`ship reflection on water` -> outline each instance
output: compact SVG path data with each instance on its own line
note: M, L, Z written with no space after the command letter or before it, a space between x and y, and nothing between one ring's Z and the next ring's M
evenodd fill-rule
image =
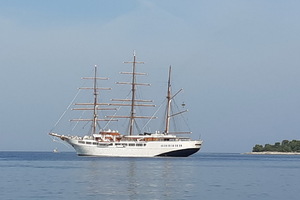
M184 181L188 176L192 176L192 170L183 170L175 166L182 159L172 158L153 158L149 159L133 158L100 158L102 159L96 158L87 163L88 166L78 175L79 181L82 185L82 192L90 196L97 196L101 199L178 199L178 197L183 197L188 194L190 188L196 186L189 182Z

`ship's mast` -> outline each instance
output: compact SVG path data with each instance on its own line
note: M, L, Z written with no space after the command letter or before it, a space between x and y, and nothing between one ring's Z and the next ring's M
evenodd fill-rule
M171 67L170 65L169 69L168 84L167 95L166 99L167 97L167 101L166 116L166 120L165 129L164 133L167 134L169 133L170 120L171 106L172 97L171 96Z
M135 99L135 95L136 87L135 83L136 77L135 79L136 63L136 56L134 51L132 66L132 83L131 87L132 92L131 105L130 118L129 131L129 135L133 135L133 129L135 120L134 116L135 118L135 104L134 106Z
M123 62L126 63L132 63L132 73L131 90L132 95L131 100L131 107L130 111L129 126L129 135L133 135L134 134L134 130L135 118L138 118L135 116L136 96L136 85L138 85L136 82L136 75L145 75L145 73L136 73L136 64L144 64L144 62L137 62L136 59L136 55L134 50L133 57L133 61L131 62ZM151 85L149 84L139 84L140 85Z
M191 133L189 132L170 132L170 120L171 118L181 114L188 111L188 110L181 111L176 113L171 113L171 105L173 98L179 94L184 89L181 89L178 91L173 95L172 96L171 83L171 65L169 68L168 82L167 93L167 99L166 116L165 127L164 134L175 134L175 133L179 134L186 133Z
M142 73L136 72L136 64L144 64L144 62L140 62L136 61L136 56L134 51L133 57L133 61L129 62L123 62L132 64L132 71L130 72L121 72L121 74L133 75L132 76L132 78L131 82L117 82L117 84L127 84L131 85L131 99L112 99L112 101L121 101L122 103L113 103L109 105L122 106L130 106L130 114L127 116L108 116L106 117L113 118L128 118L129 120L129 126L128 135L134 135L135 121L135 119L139 118L142 119L152 119L157 117L141 116L137 116L135 110L136 107L139 106L150 107L154 107L155 105L150 104L146 104L152 102L151 100L146 100L138 99L136 98L136 94L137 86L150 86L150 84L144 83L137 83L136 78L137 75L146 75L146 73ZM124 103L125 102L131 102L129 103Z
M94 70L94 76L92 77L84 77L81 79L86 79L93 80L93 87L82 87L78 89L90 90L94 90L93 91L94 100L93 103L75 103L75 105L89 106L91 107L75 108L72 110L86 110L93 111L93 117L89 119L81 119L83 118L77 119L73 119L70 121L91 121L92 123L91 128L92 126L92 131L91 135L96 134L97 132L97 122L100 121L114 121L116 120L103 119L99 119L98 116L98 110L116 110L116 108L102 108L99 106L107 106L111 104L105 103L99 103L98 100L99 94L99 90L111 90L111 88L103 88L97 87L97 80L108 80L108 78L104 77L105 78L99 77L97 77L97 65L95 65Z
M97 66L95 66L94 69L94 82L93 87L94 93L94 97L93 114L93 119L92 130L92 134L95 134L96 133L97 123L98 116L97 111L97 101L98 97L97 86Z

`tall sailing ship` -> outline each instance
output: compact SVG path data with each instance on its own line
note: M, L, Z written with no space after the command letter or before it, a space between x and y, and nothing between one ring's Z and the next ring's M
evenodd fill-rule
M87 110L92 111L92 119L72 119L71 121L91 122L91 134L83 136L60 135L60 134L54 132L50 132L49 135L59 138L73 147L79 156L96 156L119 157L155 157L159 156L180 157L186 157L191 155L200 150L202 144L202 140L193 140L188 137L179 137L178 135L192 132L170 132L170 119L186 111L182 111L177 113L171 113L171 104L174 98L180 91L172 95L171 86L171 66L169 69L167 92L166 99L166 113L164 121L164 131L144 132L134 133L137 119L148 119L150 120L156 117L150 116L141 116L137 115L136 110L137 107L152 107L151 100L147 100L137 99L136 94L137 90L137 86L147 86L150 84L137 83L136 76L146 74L136 72L136 65L144 62L137 62L135 53L134 53L132 62L124 62L132 64L132 72L121 72L121 74L131 75L131 82L117 82L117 84L131 84L131 98L125 99L112 99L112 102L118 102L116 103L103 103L98 101L99 91L103 89L111 89L109 88L101 88L97 86L97 80L108 79L97 77L97 67L95 66L93 77L87 77L82 79L89 79L93 80L93 87L79 89L87 89L93 91L93 103L76 103L75 105L85 106L82 108L75 108L72 110ZM123 118L129 119L129 127L126 134L122 134L117 131L113 131L110 129L100 129L98 123L102 121L116 121ZM114 110L113 106L124 106L130 107L130 112L128 116L119 116L115 114L111 116L106 116L104 119L100 119L98 111L104 112L104 110ZM112 106L111 108L106 106Z

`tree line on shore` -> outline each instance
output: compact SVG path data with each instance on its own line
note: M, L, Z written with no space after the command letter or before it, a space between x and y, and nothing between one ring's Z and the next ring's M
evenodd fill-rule
M287 140L283 140L280 144L280 142L276 142L274 145L268 144L262 145L256 144L253 148L252 152L264 152L268 151L277 152L300 152L300 140L290 140L292 141Z

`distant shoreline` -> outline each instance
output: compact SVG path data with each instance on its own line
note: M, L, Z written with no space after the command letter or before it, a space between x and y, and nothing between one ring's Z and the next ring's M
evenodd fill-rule
M264 152L251 152L243 153L243 154L258 155L300 155L300 152L275 152L268 151Z

